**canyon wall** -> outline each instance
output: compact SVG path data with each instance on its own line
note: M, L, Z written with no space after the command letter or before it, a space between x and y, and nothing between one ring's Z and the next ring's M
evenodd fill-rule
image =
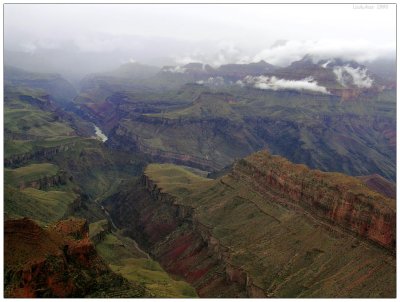
M232 176L254 184L259 191L274 191L285 198L278 198L277 201L284 205L295 204L314 215L372 241L394 252L396 245L396 220L395 201L369 189L358 179L337 173L326 173L316 170L311 170L304 165L294 164L279 156L273 156L265 151L261 151L245 159L239 161L234 167Z
M70 219L57 222L44 229L31 220L24 217L24 219L6 220L4 233L5 239L5 297L14 298L56 297L60 298L71 297L112 297L112 295L130 297L140 297L144 295L144 288L139 286L135 287L120 276L112 273L97 253L93 244L90 240L88 234L88 225L85 219ZM105 292L109 295L104 296Z
M280 157L272 156L266 152L259 152L236 162L230 173L216 180L202 180L198 187L193 187L179 170L172 170L171 165L155 165L147 170L137 183L133 183L108 199L105 205L117 226L134 239L162 265L167 272L182 277L195 287L199 297L388 297L393 295L395 286L395 208L393 200L371 190L358 179L337 173L326 173L309 169L305 166L293 164ZM181 184L176 184L176 179L181 179ZM193 176L192 181L200 181ZM355 271L350 267L359 267ZM383 287L377 286L385 282Z
M72 182L72 176L67 176L69 175L65 172L67 171L59 170L56 175L51 176L47 176L31 181L26 182L22 181L19 184L19 189L23 189L29 187L31 187L40 190L46 190L54 186L64 185L66 184L68 180Z
M43 148L36 148L38 149L27 153L23 153L14 155L4 158L4 166L13 168L18 167L23 165L31 160L36 160L51 159L55 155L61 152L66 152L75 146L74 142L65 144L59 146Z
M230 263L229 249L213 236L211 229L195 218L194 211L192 207L177 203L174 197L167 193L163 193L151 179L144 175L126 196L119 195L112 198L111 214L117 226L123 228L127 233L138 241L169 273L181 276L195 287L200 297L265 297L262 289L253 284L252 278L242 269ZM130 199L129 205L123 202L126 197Z

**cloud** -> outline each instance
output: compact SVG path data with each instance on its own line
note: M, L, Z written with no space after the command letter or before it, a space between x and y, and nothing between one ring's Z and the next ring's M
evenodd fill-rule
M327 67L331 62L331 60L327 60L327 61L319 66L323 67L325 70Z
M167 66L162 68L162 72L177 73L184 73L186 72L186 68L185 68L181 66Z
M274 76L270 77L266 76L246 76L242 81L238 81L237 84L242 85L247 84L259 89L274 90L274 91L279 90L284 90L289 89L302 91L300 90L306 90L313 91L326 94L330 94L325 87L319 85L312 77L308 77L301 80L293 80L279 79Z
M311 40L301 41L297 40L285 41L280 41L272 46L257 53L252 60L254 62L264 60L269 63L284 66L301 59L307 54L312 56L317 61L324 59L337 58L341 58L345 60L354 60L358 62L362 62L371 61L381 57L393 55L395 50L392 44L379 44L373 43L363 40L335 40L323 39L316 41Z
M175 63L179 64L180 65L185 65L191 63L204 63L205 56L204 55L204 54L197 52L194 53L190 55L185 55L181 57L175 57L174 59Z
M224 78L220 76L216 76L218 77L210 77L206 80L200 80L195 83L199 84L204 84L210 86L221 86L225 84Z
M181 56L173 58L176 63L182 65L194 62L198 62L215 66L234 63L239 64L244 64L263 60L271 64L282 66L286 66L295 61L301 60L306 55L310 55L316 64L319 60L327 60L335 58L340 58L344 60L353 60L362 63L384 57L392 56L396 53L393 44L379 44L364 40L345 40L323 39L321 40L279 40L273 43L271 47L249 53L249 51L245 51L232 42L223 41L211 48L213 50L196 50ZM328 66L328 63L322 67Z
M335 74L339 83L346 87L351 83L358 87L363 88L368 88L372 87L373 79L371 79L367 73L367 69L358 67L357 68L353 68L348 65L344 66L336 66L332 69Z
M33 53L36 51L37 47L34 43L30 42L23 42L25 43L21 43L20 48L21 46L21 51L23 52L32 54Z
M226 64L235 63L240 64L249 63L252 61L250 56L244 54L244 51L235 45L235 43L226 41L221 41L216 45L212 47L212 51L204 51L196 50L188 54L178 57L173 58L178 65L183 65L194 62L209 64L215 67ZM208 46L207 49L211 49Z

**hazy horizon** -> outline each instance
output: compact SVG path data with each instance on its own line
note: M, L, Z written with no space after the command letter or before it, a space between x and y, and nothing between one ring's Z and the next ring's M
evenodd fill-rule
M179 4L174 5L162 4L5 4L4 37L5 64L26 68L30 70L47 71L81 75L115 68L121 64L134 61L160 67L164 65L181 65L191 62L200 62L215 66L231 63L248 63L263 60L273 65L284 66L309 54L318 59L325 59L335 57L362 62L368 62L383 58L393 58L396 50L396 13L394 4L380 9L376 5L372 8L355 7L351 4L263 4L251 5L229 4Z

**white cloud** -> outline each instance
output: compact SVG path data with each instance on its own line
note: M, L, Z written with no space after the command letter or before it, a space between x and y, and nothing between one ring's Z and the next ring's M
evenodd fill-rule
M20 45L22 53L23 52L30 53L34 53L37 48L37 47L34 43L30 42L25 42Z
M274 76L270 77L266 76L246 76L242 81L235 82L241 86L245 83L251 85L256 88L260 89L273 90L284 90L288 89L299 90L308 90L322 93L329 94L329 93L325 87L319 85L312 77L308 77L301 80L293 80L279 79Z
M243 50L237 47L235 43L227 41L221 41L216 45L212 47L212 51L202 51L196 50L186 55L179 57L175 57L175 63L182 65L195 62L209 64L215 67L220 66L226 64L234 63L241 64L249 63L252 61L250 56L244 54Z
M363 40L335 40L323 39L317 41L307 40L303 41L295 40L287 41L276 44L272 47L263 50L257 53L253 58L253 62L264 60L269 63L283 66L291 63L291 62L299 60L309 53L316 61L324 59L339 58L346 60L355 60L359 62L371 61L379 57L390 55L394 53L393 44L378 44Z
M344 66L336 66L332 69L335 74L339 83L340 83L344 86L347 87L350 81L351 82L356 86L362 88L368 88L372 87L373 79L371 79L367 73L367 69L358 67L359 68L353 68L348 65Z
M178 65L185 65L187 64L196 62L197 63L203 63L205 58L204 54L201 53L197 51L190 55L186 55L181 57L175 57L174 60Z
M167 66L169 67L165 67L161 70L164 72L175 73L184 73L186 72L186 68L185 68L181 66L169 66L171 67Z
M206 80L200 80L195 83L201 84L205 84L211 86L221 86L225 84L224 78L220 76L216 76L218 77L210 77Z
M327 60L325 63L321 64L321 68L322 67L326 69L329 63L330 65L331 61L332 60Z
M354 60L360 63L374 60L381 57L392 56L396 53L393 44L379 44L364 40L348 40L322 39L320 40L280 40L274 43L271 47L256 51L251 54L245 51L232 42L223 41L211 48L211 51L200 51L198 49L183 56L175 57L175 62L182 65L194 62L199 62L217 66L234 63L239 64L244 64L263 60L271 64L282 66L286 66L295 61L301 60L306 55L310 55L315 63L321 60L327 60L335 58L340 58L344 60ZM329 63L327 62L322 67L326 68Z

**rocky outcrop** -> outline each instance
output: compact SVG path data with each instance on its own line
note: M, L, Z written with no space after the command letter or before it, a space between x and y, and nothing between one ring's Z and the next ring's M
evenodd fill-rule
M112 227L111 223L106 219L97 222L92 225L97 224L95 229L94 230L90 232L90 238L91 240L95 245L101 242L105 239L106 235L111 233Z
M307 95L299 92L285 91L267 92L263 91L253 97L287 100L291 105L283 105L270 106L260 113L254 112L244 113L227 103L235 101L228 97L216 95L214 101L209 94L202 93L189 107L175 111L168 111L163 114L139 114L127 116L110 132L108 145L118 150L139 151L150 156L153 161L174 163L191 166L209 171L218 170L233 163L235 159L241 158L267 147L273 154L279 154L294 162L301 163L323 171L335 171L355 176L377 173L392 181L396 179L395 159L396 141L396 123L391 114L373 112L360 113L350 108L353 104L340 104L340 98L331 96ZM312 109L300 119L296 118L295 100L299 99L311 104L331 103L333 109L318 111L318 114L311 114L316 107ZM391 104L381 110L393 111ZM198 105L206 100L208 105Z
M8 85L27 87L37 89L44 90L53 97L56 102L60 103L64 103L68 102L76 96L77 92L71 83L63 78L58 74L44 73L36 73L23 70L18 68L7 66L5 70L5 78Z
M332 297L393 296L395 214L394 201L368 189L360 180L337 173L326 173L309 169L303 165L297 165L265 152L259 152L243 160L236 162L230 173L216 180L203 180L197 188L179 172L181 168L173 169L171 165L155 165L147 169L139 182L109 198L105 205L117 226L122 228L156 259L169 273L180 276L193 285L200 297ZM388 279L385 290L371 292L366 289ZM329 275L337 280L338 285L332 286ZM348 270L352 266L357 266L356 270ZM176 182L182 178L182 184Z
M51 159L55 155L61 152L65 152L69 150L75 146L74 142L69 143L58 146L45 148L45 147L36 149L31 152L13 155L8 157L4 158L4 167L17 167L23 165L29 161L34 160Z
M31 187L40 190L45 190L51 187L62 185L65 185L67 182L72 180L72 177L67 175L66 171L60 170L56 175L50 176L46 176L33 181L19 183L19 188L22 189L29 187Z
M273 154L278 154L287 158L293 162L305 164L310 167L324 171L335 171L354 176L372 174L377 173L394 182L396 178L394 161L396 148L395 143L395 124L393 119L382 116L361 116L354 113L341 113L337 112L333 114L322 113L305 122L292 120L278 119L271 117L248 117L244 119L260 142L264 143ZM376 143L370 144L365 142L370 141L367 137L373 134L381 137L382 145ZM371 150L375 156L370 156L365 150ZM305 132L307 139L302 138Z
M396 198L396 185L381 176L377 174L372 174L374 175L362 176L356 177L358 178L362 181L371 189L384 195L389 198L394 199Z
M123 278L111 272L99 256L88 236L88 225L85 219L70 219L58 222L44 229L31 220L24 217L24 219L9 220L5 222L4 240L5 248L5 297L73 297L96 296L101 295L102 291L108 291L111 295L115 290L129 292L130 297L144 296L144 290L141 286L134 288Z
M395 201L373 191L368 188L360 181L352 177L337 173L326 173L316 170L311 170L304 165L294 164L279 156L273 156L265 151L261 151L245 159L239 161L235 166L231 175L242 180L257 185L256 189L262 191L272 191L285 198L277 199L281 204L289 206L295 205L316 216L374 242L394 252L396 236L396 220Z
M121 196L114 196L112 200L113 206L111 212L113 219L119 227L125 228L130 235L140 242L161 265L170 273L182 276L195 287L199 296L204 297L265 297L263 290L253 282L252 277L241 268L231 264L229 248L223 245L212 233L211 229L196 218L192 207L177 203L175 198L169 194L161 192L160 188L147 176L143 175L137 186L130 191L129 198L135 199L127 210ZM128 219L133 216L139 219Z
M223 165L214 160L204 158L193 155L170 151L163 150L152 147L142 142L142 140L139 136L132 132L122 125L119 125L118 128L114 129L109 138L106 144L116 149L121 149L125 151L132 151L144 153L152 159L152 161L159 162L166 162L189 166L207 171L212 171L222 169ZM178 124L177 126L176 121L172 121L174 126L184 127L184 125ZM144 119L151 119L149 116ZM156 119L158 123L160 121Z

